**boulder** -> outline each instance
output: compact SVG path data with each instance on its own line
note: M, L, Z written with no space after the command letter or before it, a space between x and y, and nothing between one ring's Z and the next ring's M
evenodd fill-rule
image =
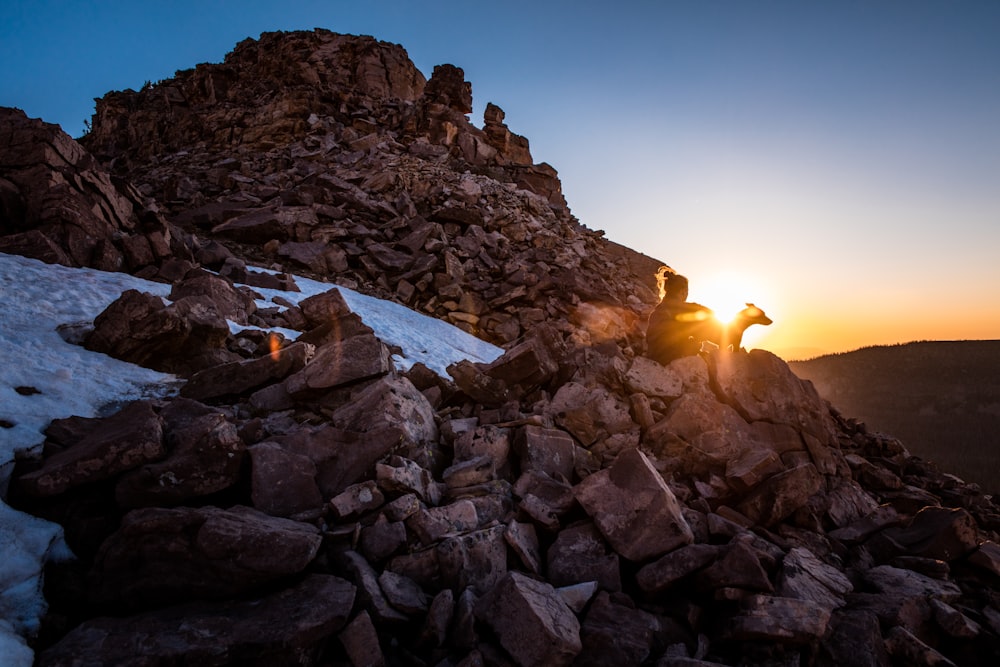
M393 368L389 352L385 345L372 335L357 335L338 343L329 343L317 349L314 358L300 370L287 378L284 382L284 386L289 395L296 399L303 399L337 387L362 380L381 376L390 372Z
M530 578L517 572L508 572L476 605L476 616L489 626L497 636L501 645L520 667L533 667L571 665L582 649L579 621L551 585Z
M620 591L622 586L619 556L610 550L607 543L594 524L588 521L572 525L560 531L555 540L547 551L547 571L548 579L554 586L561 587L595 581L604 590L612 592Z
M145 464L124 474L117 483L115 493L117 502L124 507L169 506L186 503L224 490L236 484L239 479L245 446L238 434L236 426L223 413L194 401L181 398L171 402L159 412L165 426L164 442L169 451L162 460Z
M455 591L470 589L478 594L486 593L507 571L507 546L504 536L505 526L499 525L445 538L433 549L440 569L441 583Z
M576 499L593 519L595 524L614 549L625 558L637 562L654 558L693 541L693 535L682 513L679 502L645 455L636 448L622 453L611 467L589 476L574 488Z
M74 628L57 643L38 654L36 665L58 667L83 664L139 664L157 667L172 665L200 665L208 667L247 663L294 664L304 656L317 654L329 636L341 630L349 617L354 603L355 589L348 581L332 575L310 574L299 584L265 595L236 601L214 602L196 602L156 610L125 618L101 617L85 621Z
M260 511L273 516L289 517L305 512L316 512L323 506L323 497L316 482L317 470L316 464L308 456L297 453L275 442L262 442L249 447L251 492L253 506Z
M314 354L314 348L304 343L293 343L288 346L256 359L239 360L204 369L195 373L181 389L181 395L200 401L219 399L224 397L244 395L272 383L280 381L289 375L300 371Z
M825 635L831 615L828 610L818 608L810 601L761 595L755 595L746 599L737 615L730 620L725 633L727 638L739 641L772 641L781 644L805 644L817 641Z
M133 608L170 604L193 598L217 599L248 592L279 579L302 572L314 558L322 539L314 526L267 515L250 508L239 506L226 510L213 507L168 509L152 508L134 510L124 516L120 529L105 541L96 557L92 573L96 602L114 603Z
M754 523L769 527L781 521L806 504L811 497L823 488L823 479L813 464L804 463L798 466L783 471L769 478L759 485L737 505L736 509Z
M161 459L166 453L163 437L163 422L149 401L137 401L126 406L114 415L101 420L79 441L45 457L40 468L22 475L18 480L19 489L31 496L52 496L84 484L106 480L118 474Z

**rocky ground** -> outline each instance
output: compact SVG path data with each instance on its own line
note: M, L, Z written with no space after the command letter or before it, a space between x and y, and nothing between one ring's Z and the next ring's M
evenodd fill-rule
M8 494L11 505L62 524L77 561L50 567L46 578L50 613L36 642L38 664L481 665L995 665L1000 658L1000 510L991 497L910 455L901 443L837 413L780 359L765 351L714 351L661 365L642 356L641 321L656 299L651 278L659 262L610 242L572 217L553 168L532 163L527 140L508 131L501 109L489 105L482 130L470 124L471 88L458 68L443 64L426 81L399 46L321 31L269 34L239 44L223 63L203 65L141 90L110 93L99 101L91 132L78 144L57 129L10 109L0 112L0 250L65 264L125 271L173 285L169 300L128 291L77 337L85 347L188 379L178 397L129 404L110 417L57 419L47 430L43 455L19 462ZM293 271L396 300L505 347L493 363L459 362L443 378L424 366L395 369L388 349L334 289L285 308L257 308L252 288L294 288ZM302 332L295 340L248 329L236 334L228 322Z

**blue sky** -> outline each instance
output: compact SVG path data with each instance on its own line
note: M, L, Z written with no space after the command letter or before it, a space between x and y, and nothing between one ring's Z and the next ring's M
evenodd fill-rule
M572 212L588 227L605 230L609 238L666 261L691 279L692 297L712 307L728 297L756 301L775 319L758 343L774 349L807 348L828 351L921 339L1000 338L1000 2L955 0L894 2L685 1L555 2L256 2L8 2L0 32L0 102L62 126L73 136L81 134L96 96L162 79L200 62L218 62L242 39L273 30L324 28L401 43L427 77L437 63L461 66L472 83L477 126L487 101L503 107L510 129L529 138L534 158L558 168Z

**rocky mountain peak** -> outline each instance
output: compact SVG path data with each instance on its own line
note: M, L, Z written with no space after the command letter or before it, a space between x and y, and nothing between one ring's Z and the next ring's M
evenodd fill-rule
M38 664L215 664L656 665L664 667L996 664L1000 651L1000 509L990 496L910 454L902 443L838 413L776 356L763 350L706 350L663 365L643 355L643 316L657 300L652 279L660 262L604 239L571 216L553 167L533 163L526 139L510 132L500 107L487 105L482 130L468 121L472 91L459 67L441 64L426 81L398 45L321 31L265 34L243 42L220 64L205 64L139 90L110 93L99 101L91 132L78 145L56 128L9 109L0 114L0 248L55 262L121 270L171 286L167 297L130 289L67 337L86 349L180 376L180 394L133 402L111 415L55 419L34 452L19 458L9 486L11 506L60 523L78 560L49 567L47 591L52 608L37 636ZM345 287L395 301L501 346L492 361L459 359L442 370L398 364L400 350L348 304Z

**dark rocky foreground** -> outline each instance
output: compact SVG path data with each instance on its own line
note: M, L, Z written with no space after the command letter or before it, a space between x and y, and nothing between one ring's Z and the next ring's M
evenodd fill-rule
M604 240L571 217L552 167L532 164L527 140L507 130L501 110L490 105L482 130L468 122L472 91L458 68L441 65L427 82L397 45L318 31L268 35L241 43L221 65L202 65L145 89L107 94L83 143L11 109L0 113L0 249L61 263L124 271L173 284L169 301L126 292L79 339L90 349L188 378L178 397L132 403L110 417L57 419L47 430L43 456L19 462L10 490L11 505L62 524L78 560L50 567L45 581L51 611L36 642L38 665L584 665L996 665L1000 659L1000 509L987 494L909 455L903 444L839 414L780 359L765 351L711 352L660 365L642 356L641 320L656 301L650 280L658 262ZM395 369L388 349L333 289L287 309L256 307L252 288L295 289L291 272L324 278L409 305L505 347L506 353L492 364L457 363L445 379L419 365L405 372ZM301 330L296 342L249 330L234 336L226 322Z

